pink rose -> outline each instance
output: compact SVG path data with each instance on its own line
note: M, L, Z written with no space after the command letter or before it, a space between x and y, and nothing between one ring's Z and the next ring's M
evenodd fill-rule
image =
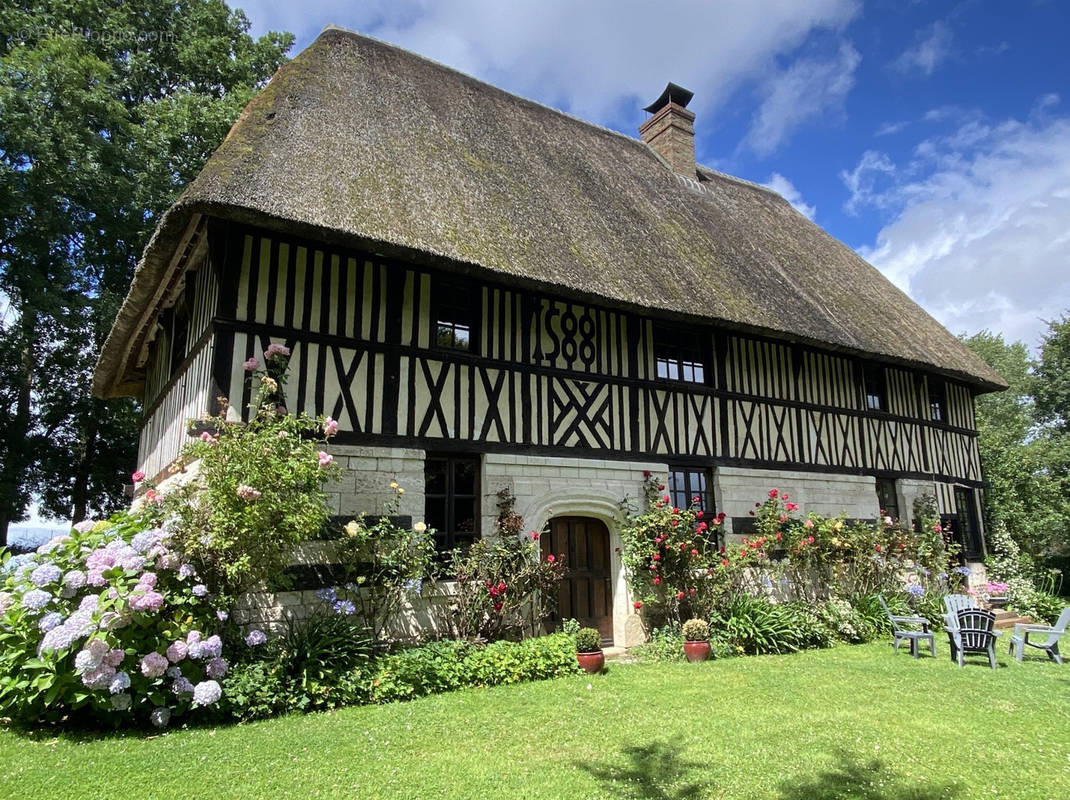
M334 461L333 456L328 453L324 451L319 451L318 456L319 466L324 467L328 466Z
M251 357L243 363L243 367L246 372L251 372L257 369L259 365L258 359Z
M146 476L142 471L135 471L131 477L134 484L140 483L144 481Z

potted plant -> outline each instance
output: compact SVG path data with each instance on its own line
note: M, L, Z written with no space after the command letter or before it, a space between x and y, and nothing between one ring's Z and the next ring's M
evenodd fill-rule
M601 672L605 664L605 657L601 647L601 635L595 628L581 628L575 635L578 664L588 673L593 674Z
M709 642L709 624L704 620L693 618L686 621L681 628L685 639L684 651L688 661L693 662L704 661L708 659L711 651L711 646Z

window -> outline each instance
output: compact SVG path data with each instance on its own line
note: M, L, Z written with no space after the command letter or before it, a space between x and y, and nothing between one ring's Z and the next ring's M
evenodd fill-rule
M882 411L887 410L887 402L884 369L877 365L864 365L863 370L863 388L865 400L865 408L869 410Z
M945 385L941 382L934 379L929 379L929 393L930 417L932 421L945 421Z
M425 521L428 526L434 528L436 549L440 553L446 553L457 547L468 545L479 538L478 491L479 459L471 457L428 455L425 461Z
M968 558L973 559L979 558L983 555L977 507L974 490L963 487L955 487L954 491L958 524L958 531L963 549L963 555Z
M876 491L881 515L890 517L894 520L898 520L900 516L895 480L891 479L876 478Z
M471 309L471 298L479 296L460 286L455 284L444 283L436 287L437 298L435 305L435 342L440 347L469 351L474 349L472 338L474 316Z
M662 379L704 384L705 380L704 361L699 343L694 335L685 332L662 328L654 328L654 351L657 377Z
M673 506L683 509L695 505L704 512L704 518L710 524L716 512L709 472L705 470L682 467L669 467L668 484L669 496ZM712 527L708 529L711 534L715 534L717 529ZM698 502L694 503L696 497Z

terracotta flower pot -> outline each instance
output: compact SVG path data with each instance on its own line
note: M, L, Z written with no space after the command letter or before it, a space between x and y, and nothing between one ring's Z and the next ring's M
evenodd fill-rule
M684 652L689 662L698 662L707 660L711 652L711 644L707 641L684 641Z
M577 652L577 659L579 664L584 671L590 674L596 674L601 672L605 664L605 657L604 653L601 649L593 652Z

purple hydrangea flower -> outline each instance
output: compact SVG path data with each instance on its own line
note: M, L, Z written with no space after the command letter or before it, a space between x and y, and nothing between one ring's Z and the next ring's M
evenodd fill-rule
M82 674L82 683L91 689L104 689L109 687L112 679L116 672L115 668L105 663L103 663L95 668Z
M213 657L206 666L206 673L209 678L216 679L222 678L227 672L228 666L225 660L220 657Z
M963 566L959 566L952 571L965 577L968 577L972 575L972 571L969 567Z
M153 726L160 728L166 727L169 723L171 712L169 708L165 707L157 707L150 713L150 720Z
M180 579L184 579L189 578L195 575L195 569L190 563L183 563L178 568L178 575Z
M162 676L167 670L169 665L169 661L167 657L157 652L152 652L142 657L140 666L142 674L151 679Z
M222 691L220 686L215 680L207 680L197 684L193 691L193 706L207 706L212 705L219 701L222 695Z
M61 547L65 542L70 540L69 535L60 535L53 538L38 547L36 551L37 553L42 555L50 553Z
M172 692L177 696L179 695L192 693L194 690L193 684L186 678L181 676L174 680L172 687Z
M53 598L51 594L40 589L34 589L24 594L21 600L22 606L28 610L33 611L39 611L45 607Z
M0 614L4 613L10 608L14 601L14 596L11 592L0 592Z
M192 587L192 591L193 595L199 598L207 597L208 591L207 587L203 584L197 584Z
M47 633L62 624L63 620L62 614L58 612L49 612L40 618L38 622L38 626L41 631Z
M92 530L96 523L92 520L84 520L72 526L74 530L81 534L85 534Z
M123 692L130 687L130 676L125 672L117 672L112 678L108 686L109 692L114 695L119 694Z
M229 614L227 611L220 609L216 613L218 619L225 622L229 618Z
M186 658L188 651L187 643L181 640L176 640L166 649L166 655L169 661L173 663L179 662Z
M143 593L139 592L135 592L131 594L128 601L131 608L136 611L151 612L156 612L162 607L165 601L163 595L154 591L147 591Z
M125 658L126 654L123 649L116 648L110 650L103 659L105 663L109 664L110 666L117 667L122 663Z
M249 632L245 639L247 646L252 647L258 646L264 644L267 640L266 636L262 631L255 629Z
M62 577L62 569L57 565L49 563L37 567L31 574L30 579L33 584L38 587L43 587L53 583L59 582Z

